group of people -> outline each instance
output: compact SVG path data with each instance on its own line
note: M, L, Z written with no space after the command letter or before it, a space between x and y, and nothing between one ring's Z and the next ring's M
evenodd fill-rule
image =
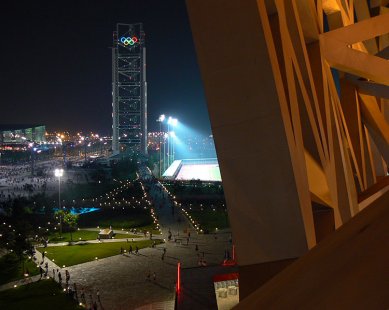
M133 251L133 248L131 244L129 247L128 254L133 254L138 255L139 253L139 248L136 244L135 249L134 253ZM126 252L126 251L122 246L120 249L120 254L124 255Z
M68 295L84 305L89 309L98 310L98 304L101 304L100 296L100 292L98 289L96 292L96 296L94 299L92 293L89 294L89 300L86 296L84 289L79 290L76 283L71 284L70 281L71 276L69 271L65 268L65 282L63 285L63 276L61 270L58 268L52 268L52 276L53 280L57 281L60 285L64 287L64 289ZM40 280L44 277L49 277L49 271L48 260L45 261L45 253L46 252L42 251L42 260L39 265L40 273ZM34 256L34 257L36 261L36 257Z
M146 276L146 281L151 281L151 279L154 281L156 281L156 274L155 270L151 275L151 271L149 270Z
M39 167L41 174L40 176L31 176L31 165L27 164L7 165L1 166L0 173L0 187L3 187L0 191L0 200L4 201L27 196L34 192L43 192L47 190L56 190L56 181L52 171L59 165L58 161L43 162Z

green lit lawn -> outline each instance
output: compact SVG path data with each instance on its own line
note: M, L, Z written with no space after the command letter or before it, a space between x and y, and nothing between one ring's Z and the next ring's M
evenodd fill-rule
M136 245L140 248L151 247L153 240L142 240L144 241L128 242L111 242L92 244L65 246L48 247L44 249L47 252L46 255L49 259L53 260L59 266L70 266L79 264L95 260L95 257L102 258L120 254L120 250L122 246L127 252L131 244L134 250ZM155 239L157 245L163 241Z
M214 209L217 211L214 211L211 209L195 210L187 210L192 217L195 221L199 223L201 228L204 232L208 232L210 233L215 232L216 228L220 229L224 229L229 227L228 216L226 211L218 209Z
M0 303L1 309L8 310L34 309L45 310L50 310L54 309L59 310L63 310L84 309L77 305L75 301L63 293L59 285L51 280L43 280L37 282L0 292Z
M82 230L77 230L72 233L73 239L73 241L79 241L96 240L98 236L98 231ZM49 236L49 242L67 242L71 241L71 236L70 232L62 233L62 238L60 238L59 232L55 233L54 233ZM120 231L121 233L118 233L115 235L115 239L130 238L137 238L142 236L131 234L127 234Z
M139 232L144 230L148 231L152 230L154 235L159 233L159 231L155 229L155 225L153 224L153 220L148 209L127 207L123 210L122 208L117 208L113 209L109 208L105 208L99 211L81 214L79 218L79 227L94 227L107 228L111 226L113 229L118 231L122 229L128 230L131 229L137 229Z
M0 285L13 281L24 278L24 274L27 269L30 276L35 275L39 273L39 269L37 268L35 263L31 260L25 258L24 271L23 270L23 264L19 260L14 254L6 254L0 258Z

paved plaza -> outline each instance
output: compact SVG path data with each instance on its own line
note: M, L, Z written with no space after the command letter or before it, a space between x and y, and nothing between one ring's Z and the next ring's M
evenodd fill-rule
M99 290L101 302L97 304L100 309L108 309L112 310L141 308L142 309L174 309L175 287L177 272L177 263L181 262L182 268L205 268L198 265L200 256L204 258L208 265L220 265L224 257L224 253L227 248L231 251L230 232L220 232L216 235L197 234L196 230L192 228L180 210L176 206L173 214L170 202L167 198L167 194L159 189L157 183L150 183L150 195L155 204L162 207L155 208L162 231L162 236L154 236L168 240L168 230L172 232L172 240L152 248L140 249L139 255L131 254L118 255L61 269L52 262L45 258L49 263L49 275L52 276L52 268L59 268L64 279L65 269L70 272L70 284L76 283L79 294L82 288L85 292L86 302L90 305L92 301L97 299L96 294ZM14 282L1 287L0 290L12 287ZM191 231L190 238L187 245L187 235L186 231ZM162 261L163 248L166 248L166 255ZM41 261L41 255L37 251L37 260ZM32 280L38 280L40 276L35 276ZM19 280L17 285L24 284ZM155 281L153 277L154 271L156 276ZM150 279L146 278L150 273Z

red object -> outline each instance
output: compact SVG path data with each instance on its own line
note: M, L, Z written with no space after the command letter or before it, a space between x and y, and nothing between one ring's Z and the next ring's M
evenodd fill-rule
M235 261L236 260L224 260L222 264L222 266L233 266L237 264Z
M233 243L232 252L232 260L235 261L235 246Z
M221 274L213 276L213 282L219 282L223 281L234 280L239 279L239 273L230 273L228 274Z
M176 291L179 292L180 290L181 285L180 282L180 262L178 262L177 267L177 280Z

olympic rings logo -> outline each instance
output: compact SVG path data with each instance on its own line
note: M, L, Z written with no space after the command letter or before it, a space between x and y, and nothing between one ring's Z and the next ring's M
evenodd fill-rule
M138 38L136 36L130 37L124 37L124 36L120 38L120 42L124 44L126 46L131 45L131 46L138 42Z

